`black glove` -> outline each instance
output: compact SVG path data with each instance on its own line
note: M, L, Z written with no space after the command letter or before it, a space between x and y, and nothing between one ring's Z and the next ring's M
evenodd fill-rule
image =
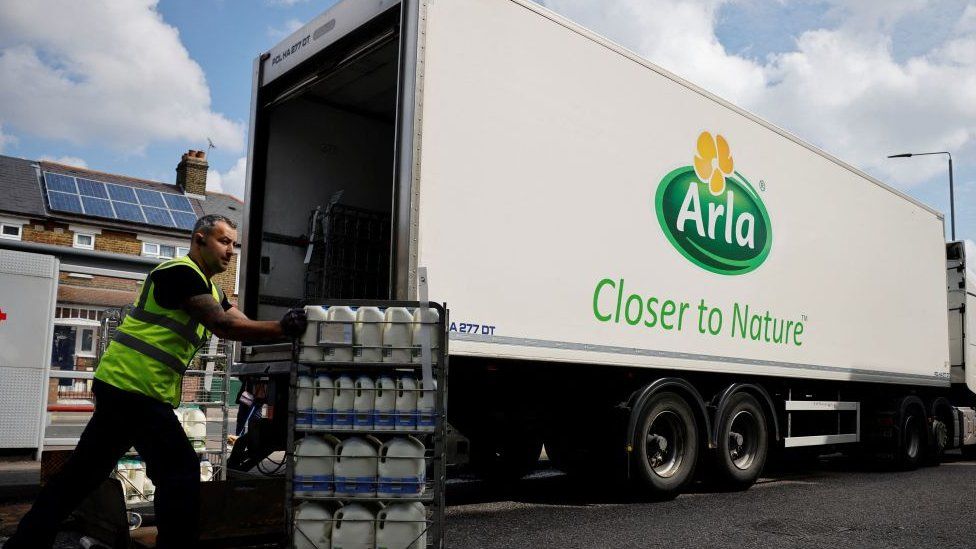
M307 315L304 309L300 308L292 308L284 315L280 321L281 328L285 336L289 338L296 338L302 336L306 329L308 323L307 319Z

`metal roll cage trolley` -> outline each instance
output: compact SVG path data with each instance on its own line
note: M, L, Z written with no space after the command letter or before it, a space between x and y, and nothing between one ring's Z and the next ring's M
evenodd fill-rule
M403 307L413 311L420 308L423 324L432 326L434 330L422 329L421 344L407 347L382 346L383 362L345 361L315 362L299 360L303 346L301 340L293 341L289 386L286 458L286 521L288 536L287 547L295 547L297 507L308 500L326 506L333 517L337 511L350 504L357 503L371 509L375 515L393 503L423 503L426 518L422 533L405 547L414 548L418 539L426 535L426 547L440 549L444 546L445 483L446 479L446 433L448 346L448 310L444 305L419 301L356 300L332 300L320 306L377 307L381 309ZM363 437L377 444L399 437L411 437L423 443L425 476L417 484L377 479L381 493L350 494L346 492L329 495L311 495L300 490L296 495L296 450L299 441L307 435L320 435L331 441L347 440L350 436ZM299 386L299 377L305 375L314 378L323 372L335 380L344 375L352 377L368 376L375 380L381 375L395 379L403 375L414 375L423 382L416 387L418 404L422 393L432 393L434 402L433 417L415 426L404 428L399 423L388 429L351 425L346 428L300 424L297 406L299 391L311 389ZM310 329L316 330L316 339L320 347L351 348L358 357L366 347L352 344L352 321L309 321ZM411 358L406 361L391 361L395 350L407 351ZM439 314L436 321L429 321L427 308ZM327 457L335 462L342 458L337 451ZM397 457L376 455L377 463ZM436 347L430 341L432 332L438 334ZM330 528L338 521L333 518L327 520L326 528ZM386 321L372 324L390 324Z

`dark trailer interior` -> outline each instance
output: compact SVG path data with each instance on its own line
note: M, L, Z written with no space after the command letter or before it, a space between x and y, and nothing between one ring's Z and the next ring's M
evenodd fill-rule
M391 299L404 294L406 253L398 248L407 240L406 219L400 179L409 181L410 175L398 169L400 134L412 133L412 122L398 116L412 116L412 87L400 86L402 59L401 5L397 0L366 1L341 2L256 61L249 152L249 164L240 290L242 310L254 319L278 319L287 308L330 299ZM411 109L397 109L401 101Z

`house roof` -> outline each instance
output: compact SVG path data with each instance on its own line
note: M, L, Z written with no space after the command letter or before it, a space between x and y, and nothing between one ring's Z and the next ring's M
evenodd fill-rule
M42 181L42 172L48 171L67 175L84 177L92 180L169 193L183 194L181 189L175 185L92 170L46 161L37 161L0 155L0 191L5 199L0 200L0 213L4 213L105 227L121 230L180 237L187 235L190 231L177 228L168 228L51 210L48 206ZM229 195L207 192L207 200L199 200L190 195L186 195L198 216L214 213L223 215L233 220L239 225L243 217L243 202Z
M115 307L120 307L134 302L138 292L132 291L83 287L62 284L58 286L58 302L87 305L95 305Z
M230 219L240 226L243 219L243 201L233 196L227 194L214 192L207 192L207 200L199 202L205 214L217 214L222 215Z
M0 191L4 197L0 202L0 212L33 216L46 216L47 214L35 167L35 162L24 159L0 155Z

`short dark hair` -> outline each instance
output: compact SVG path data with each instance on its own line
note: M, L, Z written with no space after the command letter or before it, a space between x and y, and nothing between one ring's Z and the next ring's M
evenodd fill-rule
M201 232L205 235L209 235L218 222L223 222L233 229L237 229L237 225L232 220L225 216L217 214L210 214L199 218L196 222L193 228L193 233Z

